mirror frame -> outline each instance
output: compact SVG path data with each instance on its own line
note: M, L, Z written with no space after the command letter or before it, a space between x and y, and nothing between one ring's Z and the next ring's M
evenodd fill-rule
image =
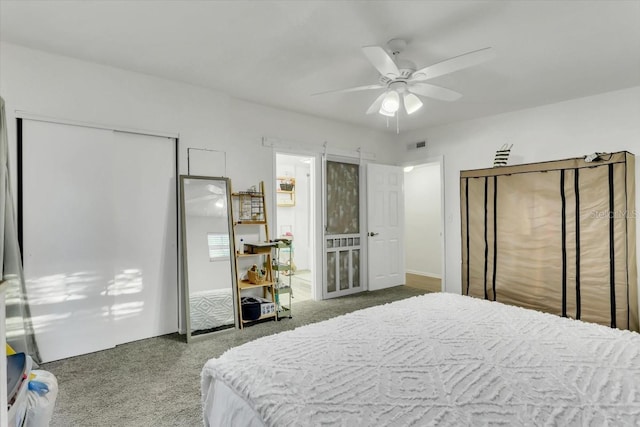
M182 263L182 298L186 339L187 343L206 338L218 333L232 328L239 329L237 309L238 299L236 272L235 243L233 229L233 225L230 178L224 177L218 177L187 175L180 175L180 223ZM186 207L184 194L185 180L222 181L225 183L225 187L227 203L227 213L229 240L230 274L232 286L234 324L228 328L210 332L193 335L191 329L191 323L189 297L188 262L186 222Z

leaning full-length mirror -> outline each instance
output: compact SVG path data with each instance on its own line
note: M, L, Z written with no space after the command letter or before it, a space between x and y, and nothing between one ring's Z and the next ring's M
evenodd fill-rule
M236 304L235 279L235 263L233 241L231 237L231 227L229 179L197 176L180 176L181 194L181 207L184 307L187 341L224 329L236 326L235 308Z

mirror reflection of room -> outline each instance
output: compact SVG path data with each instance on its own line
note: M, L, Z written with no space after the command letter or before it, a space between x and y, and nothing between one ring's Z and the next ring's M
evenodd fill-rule
M221 178L183 177L184 212L184 226L183 230L185 242L184 253L187 271L185 288L187 292L190 333L196 335L233 327L235 323L231 256L228 205L228 181Z

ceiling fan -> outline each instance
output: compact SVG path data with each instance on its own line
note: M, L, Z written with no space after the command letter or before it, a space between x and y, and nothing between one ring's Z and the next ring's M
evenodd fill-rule
M361 49L369 62L380 72L379 83L375 84L322 92L314 95L384 89L367 110L366 114L377 112L388 117L396 116L402 104L407 114L412 114L424 105L417 95L447 101L454 101L462 97L462 94L452 90L424 82L431 79L479 64L492 58L494 54L491 47L484 48L466 53L420 69L412 62L397 57L405 49L407 42L402 39L392 39L387 44L388 50L392 56L381 46L366 46Z

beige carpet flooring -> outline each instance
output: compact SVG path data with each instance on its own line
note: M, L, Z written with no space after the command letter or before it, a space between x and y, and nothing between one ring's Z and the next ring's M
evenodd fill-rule
M228 349L260 337L320 321L363 308L423 294L425 290L402 286L322 301L302 301L294 305L293 318L256 324L241 331L233 329L220 332L206 339L187 345L182 336L174 334L127 343L116 348L45 364L41 367L55 374L59 383L59 391L51 427L81 427L202 426L202 412L200 400L200 375L202 367L208 359L219 356Z

